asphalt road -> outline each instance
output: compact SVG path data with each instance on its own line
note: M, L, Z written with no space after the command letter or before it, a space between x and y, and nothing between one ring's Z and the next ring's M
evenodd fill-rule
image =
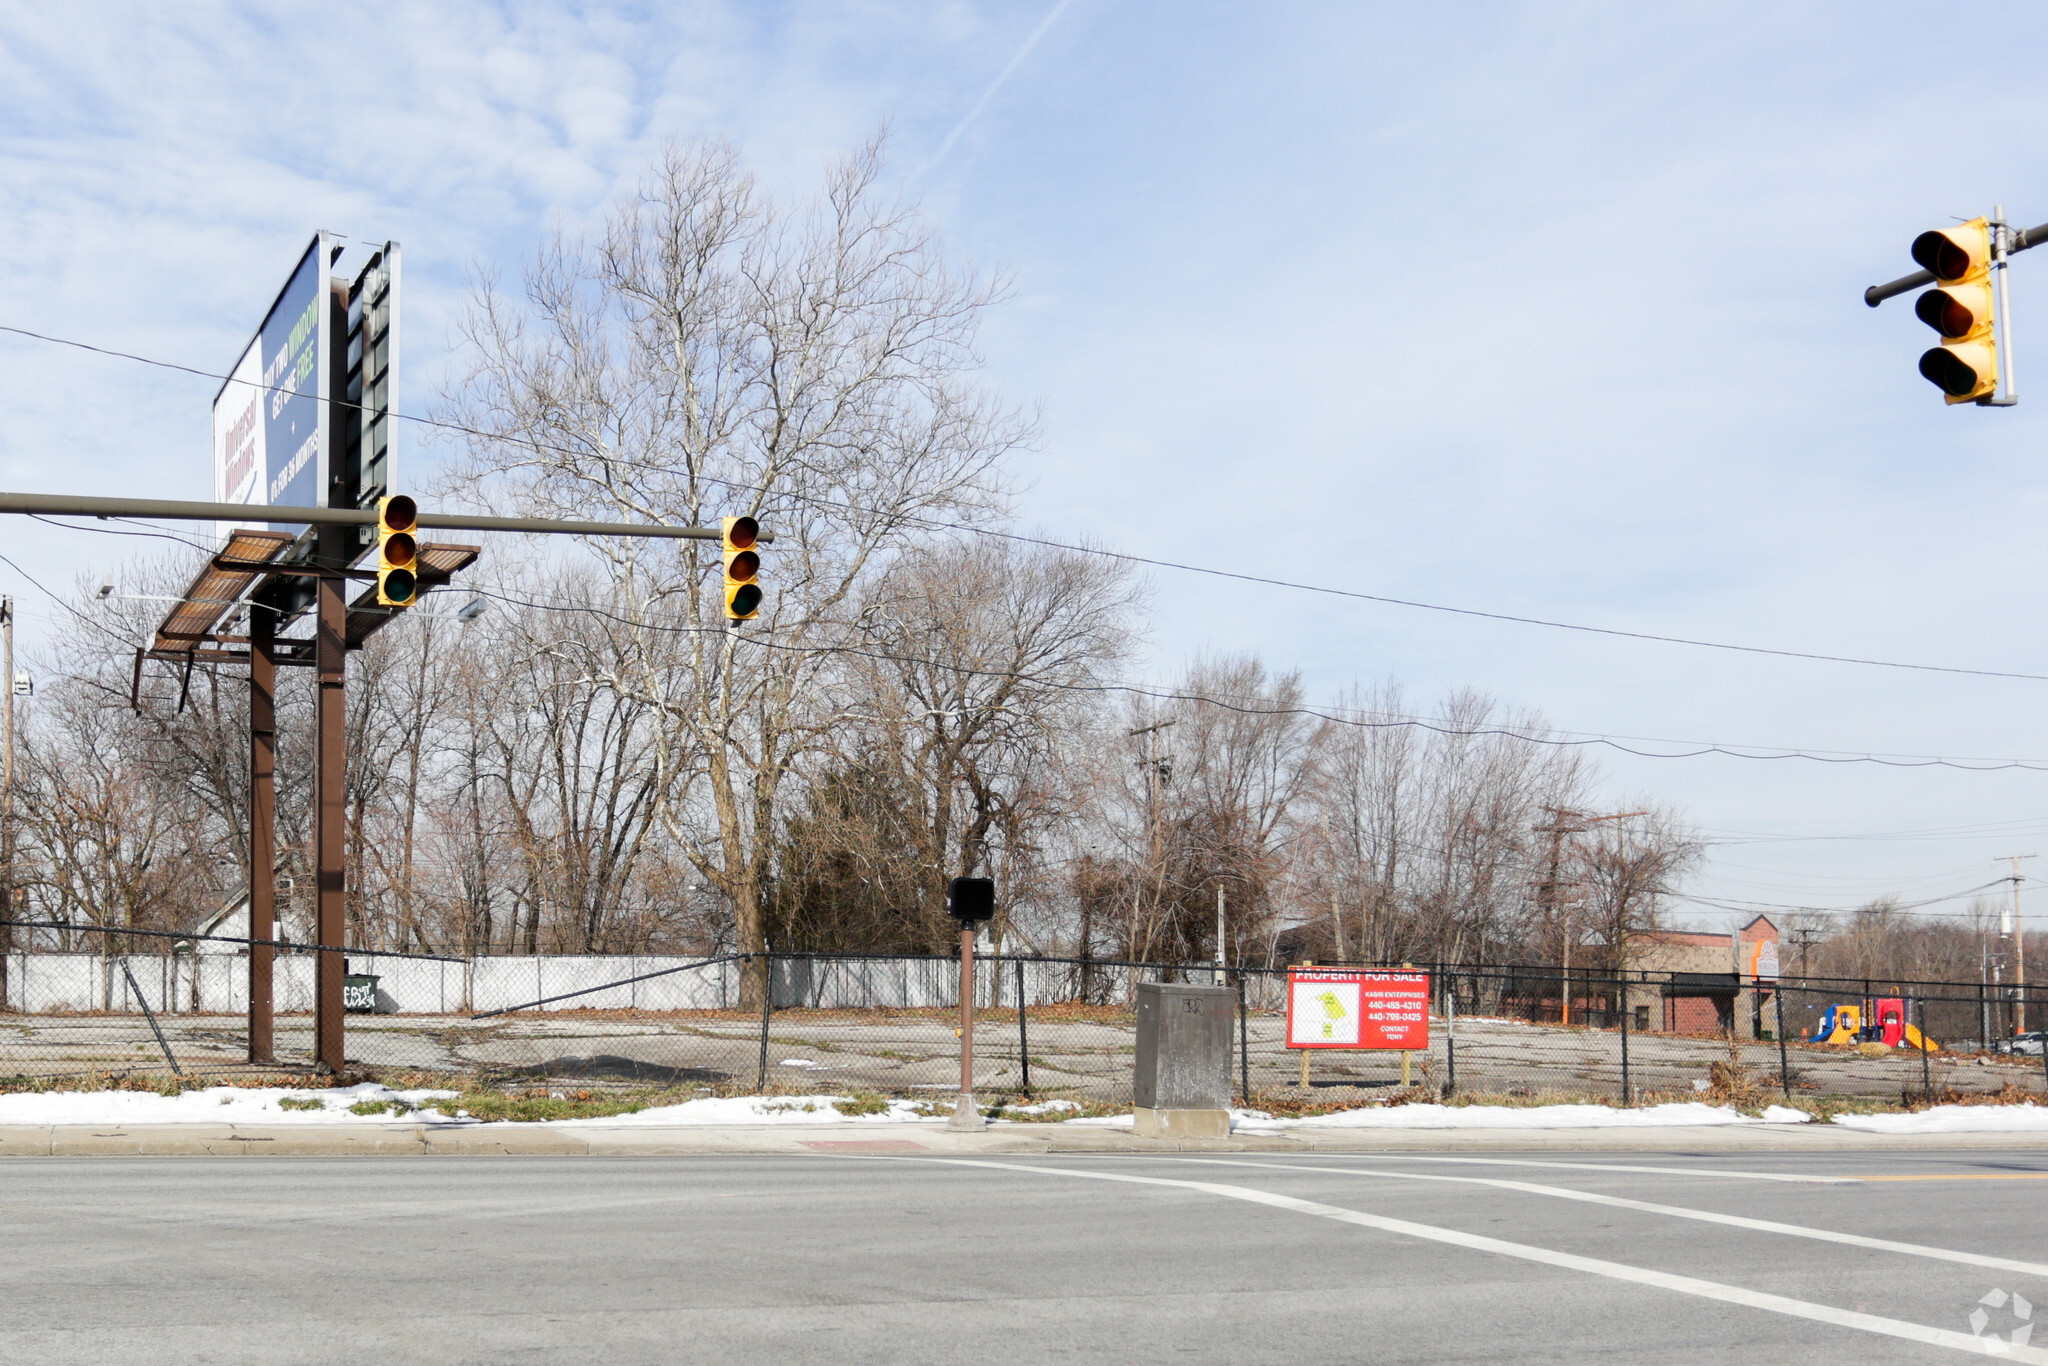
M570 1363L1032 1362L1566 1362L1921 1363L1972 1355L1972 1310L1985 1309L1984 1331L2009 1334L2048 1314L2048 1152L1816 1157L1673 1155L935 1157L831 1148L811 1158L19 1160L1 1166L0 1361L29 1363L292 1362ZM2048 1362L2043 1340L2001 1359Z

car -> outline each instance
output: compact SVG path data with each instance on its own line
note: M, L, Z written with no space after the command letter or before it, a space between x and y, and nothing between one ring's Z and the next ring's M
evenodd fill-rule
M2048 1046L2048 1031L2037 1031L2018 1034L2010 1038L1997 1041L1995 1047L1996 1052L2026 1055L2041 1055Z

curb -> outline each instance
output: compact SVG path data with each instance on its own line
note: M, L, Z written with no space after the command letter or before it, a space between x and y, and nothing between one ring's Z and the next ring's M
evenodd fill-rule
M1121 1130L1009 1124L979 1133L948 1132L941 1125L605 1126L595 1123L561 1127L510 1123L430 1125L391 1124L0 1126L0 1157L297 1157L802 1155L875 1153L1152 1154L1179 1152L1328 1154L1406 1152L1679 1152L1709 1154L1877 1153L1940 1150L2048 1151L2048 1133L1873 1134L1821 1125L1672 1126L1649 1129L1354 1130L1302 1128L1271 1135L1251 1133L1216 1139L1144 1139Z

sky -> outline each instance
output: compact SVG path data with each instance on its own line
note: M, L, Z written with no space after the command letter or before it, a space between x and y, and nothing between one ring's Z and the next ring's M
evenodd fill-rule
M1158 570L1145 679L1169 679L1196 654L1254 651L1318 695L1396 679L1418 709L1458 687L1541 712L1560 731L1666 754L1717 744L1814 758L1646 757L1599 747L1602 810L1673 806L1711 842L1677 910L1702 929L1789 907L1850 907L1887 892L1951 915L2010 870L1998 856L2048 850L2048 682L1941 670L2048 675L2040 546L2048 388L2032 390L2028 318L2048 316L2048 253L2013 263L2017 409L1946 408L1914 368L1930 337L1904 299L1868 310L1861 288L1908 272L1914 235L2007 203L2016 224L2048 220L2048 168L2023 131L2042 123L2048 12L2001 10L1996 37L1940 31L1971 11L1895 3L1216 4L1114 0L299 6L195 3L11 7L0 24L0 325L225 372L315 229L404 244L404 410L422 411L453 363L452 328L476 272L515 273L549 232L594 223L669 139L730 138L777 193L809 193L826 163L886 127L893 186L917 198L954 253L1015 282L984 334L990 386L1043 412L1044 439L1018 463L1021 525L1159 558L1506 616L1934 668L1881 668L1642 641ZM0 489L207 499L213 382L0 332ZM31 659L59 609L20 572L61 593L119 563L136 542L10 518L0 525L0 592L14 595ZM443 453L415 442L403 454L418 479ZM1933 757L2039 768L1928 767Z

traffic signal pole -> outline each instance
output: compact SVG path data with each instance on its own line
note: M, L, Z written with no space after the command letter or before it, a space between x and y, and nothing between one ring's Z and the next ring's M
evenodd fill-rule
M1880 285L1869 286L1862 295L1867 306L1874 308L1887 300L1934 283L1935 277L1930 270L1921 270ZM2016 233L2007 228L2005 235L2008 240L2006 250L2010 253L2017 253L2048 242L2048 222ZM2002 207L1998 213L1999 220L2003 219Z
M1997 327L2000 364L2004 382L2004 394L1989 401L1989 406L2012 406L2018 402L2014 372L2013 349L2013 326L2008 287L2008 257L2012 249L2009 244L2014 235L2006 224L2004 205L1995 206L1991 222L1993 229L1993 265L1997 295Z
M346 923L346 724L345 683L351 566L359 557L358 526L379 526L396 499L386 498L382 508L310 507L0 492L0 514L222 522L279 518L316 528L311 565L213 560L213 570L315 580L313 663L316 678L314 943L316 951L315 1062L332 1075L345 1070L344 958ZM249 605L250 727L250 939L275 940L275 837L274 828L276 609L261 592ZM745 523L752 542L773 543L748 517L709 527L417 513L417 528L727 541L736 523ZM248 1052L250 1062L274 1061L273 947L251 943ZM749 550L744 611L733 614L734 598L726 597L728 615L752 616L761 591L751 583L759 563ZM0 897L7 893L5 861L12 832L0 798ZM971 1022L971 929L964 970L968 976L965 1018ZM12 669L1 682L11 714ZM379 597L388 597L389 574L379 573ZM963 1060L963 1078L970 1077L971 1052ZM188 670L198 650L185 650ZM0 974L0 1002L8 985Z

